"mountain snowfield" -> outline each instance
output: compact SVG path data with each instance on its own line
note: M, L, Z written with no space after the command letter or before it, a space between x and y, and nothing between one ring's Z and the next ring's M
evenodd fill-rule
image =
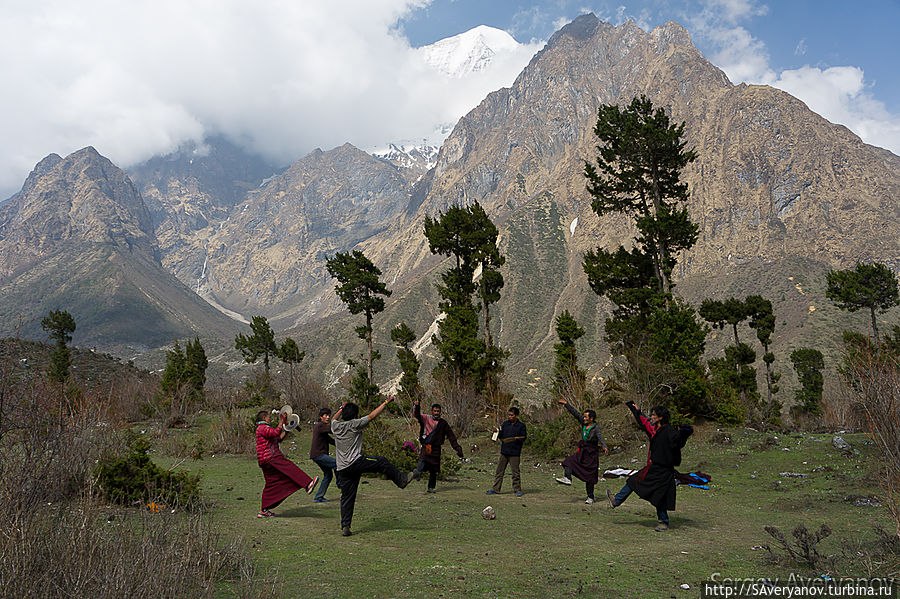
M473 73L488 70L497 56L518 54L525 45L518 42L508 33L502 30L482 25L460 34L440 40L432 44L419 49L426 63L441 72L452 78L462 78Z
M422 140L393 140L385 146L367 149L371 154L391 161L402 166L422 166L422 156L436 157L439 147L452 131L456 121L480 102L486 93L512 84L514 78L528 63L544 43L519 43L507 32L496 28L481 25L465 32L416 49L417 54L427 66L454 83L454 87L459 91L468 88L480 90L465 96L473 98L471 102L460 102L462 109L451 121L436 123L432 131ZM429 168L434 164L426 159Z

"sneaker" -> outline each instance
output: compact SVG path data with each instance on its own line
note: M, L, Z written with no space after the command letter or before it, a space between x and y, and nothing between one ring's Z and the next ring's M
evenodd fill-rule
M616 508L618 504L617 504L614 496L608 488L606 491L606 495L608 499L610 508L614 509L615 508Z
M317 503L321 503L327 502L331 501L326 498L322 497L320 498L315 498L313 501Z
M661 522L659 522L657 526L654 529L655 531L660 532L667 531L669 528L668 524Z
M490 489L484 492L487 495L495 495L499 493L493 490L494 489Z
M555 479L558 483L566 485L571 485L572 483L571 479L567 477L559 477Z
M311 494L315 488L318 482L319 478L318 476L315 476L307 486L306 489L307 494Z
M271 511L265 510L260 510L258 513L257 517L260 518L268 518L274 516L274 515Z
M342 536L350 536L353 534L352 533L349 526L346 526L342 528L341 533Z
M589 497L585 500L585 504L590 505L591 505L594 503L594 499L590 497Z
M523 496L523 492L521 491L516 491L515 494L516 497L521 497Z
M426 492L429 493L433 494L437 492L436 491L435 488L427 488Z
M410 484L413 481L418 479L417 471L410 471L402 482L400 488L404 488Z

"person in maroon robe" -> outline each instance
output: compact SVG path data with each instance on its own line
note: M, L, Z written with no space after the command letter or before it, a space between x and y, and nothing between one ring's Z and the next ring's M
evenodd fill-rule
M419 442L421 446L419 459L416 468L412 473L413 479L418 479L422 472L427 470L429 474L427 493L434 493L435 491L437 477L440 471L441 455L441 447L445 439L448 440L461 460L464 452L458 442L455 434L447 421L441 417L442 406L436 403L431 406L431 416L425 416L421 414L419 398L414 400L414 416L420 424Z
M267 411L260 411L257 415L256 443L258 463L264 475L265 483L261 500L261 508L258 514L259 518L273 517L272 508L277 507L285 499L299 489L305 489L308 495L313 492L319 477L311 478L303 471L283 455L278 444L288 433L283 428L284 415L280 417L282 421L277 427L272 427L270 423L273 414Z
M640 427L650 439L647 463L643 469L631 476L621 490L615 496L607 489L607 496L611 508L618 507L633 491L656 507L658 523L654 530L661 532L669 529L668 511L675 509L676 498L675 479L675 467L681 464L681 451L693 430L691 426L683 425L677 429L669 425L670 415L668 409L662 406L652 407L649 419L641 413L633 402L626 402L626 406L630 409Z
M564 469L564 476L555 479L561 484L572 485L572 475L585 482L587 496L585 503L589 505L594 503L594 488L598 480L599 454L602 448L603 454L608 454L608 449L602 434L596 423L596 412L592 410L586 410L582 413L578 411L562 398L557 401L565 407L581 426L582 435L575 452L562 462Z

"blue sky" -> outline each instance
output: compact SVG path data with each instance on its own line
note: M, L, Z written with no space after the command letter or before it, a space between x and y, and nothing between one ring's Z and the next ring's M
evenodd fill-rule
M159 0L9 0L0 4L0 76L5 92L0 99L0 200L17 191L36 162L51 152L65 155L90 144L123 168L218 133L286 165L316 148L329 149L347 142L371 151L392 142L433 140L492 91L509 84L555 30L586 11L616 25L630 18L647 31L671 19L682 23L704 55L736 82L770 84L793 94L825 118L847 126L866 141L900 154L900 84L896 68L900 6L899 0L864 0L856 3L831 0L676 0L607 2L602 0ZM419 47L484 24L505 30L521 42L483 73L452 81L427 64Z
M747 58L763 57L767 67L777 73L806 66L825 68L851 65L864 71L867 91L894 114L900 114L900 79L896 62L900 55L900 0L865 0L857 2L829 0L719 1L623 1L611 2L556 0L529 2L502 0L435 0L400 20L400 28L412 45L425 45L482 24L506 30L521 42L537 39L546 41L559 26L586 12L592 12L605 21L618 24L630 18L647 30L670 20L679 22L691 32L694 43L710 59L722 51L722 44L710 29L745 30L755 43L742 48Z

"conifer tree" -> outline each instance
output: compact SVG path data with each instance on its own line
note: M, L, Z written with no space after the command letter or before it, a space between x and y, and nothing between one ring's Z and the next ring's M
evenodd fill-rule
M380 354L374 349L372 324L374 316L384 310L385 302L382 296L390 296L391 292L379 278L382 273L362 251L354 250L351 252L339 253L326 261L326 267L330 275L338 281L335 290L338 296L347 306L351 314L365 314L365 324L355 329L359 338L366 341L368 350L367 372L367 380L364 386L364 395L367 399L365 406L378 392L378 387L374 384L373 361L380 358Z
M400 396L411 402L421 393L418 376L418 372L420 368L420 363L414 352L409 347L416 339L414 331L402 321L391 332L391 339L398 348L397 356L402 372L400 383Z
M863 309L869 309L873 334L876 344L880 342L876 319L876 311L883 313L891 307L900 305L900 291L898 291L898 282L894 274L886 265L879 263L868 264L858 263L854 270L832 270L827 275L827 283L826 296L841 309L853 312Z
M439 324L438 335L433 336L433 342L441 355L440 368L454 380L459 382L477 378L479 367L484 365L488 348L486 342L478 336L478 315L471 296L478 290L473 278L476 268L482 261L489 262L489 270L500 265L499 251L493 253L491 243L495 249L497 231L477 202L468 208L454 205L435 219L425 216L424 231L432 253L453 257L455 265L441 275L441 283L436 286L442 299L439 305L445 316ZM494 293L499 293L498 280L490 274L491 281L483 298L488 305Z
M67 311L56 310L50 312L41 322L42 327L56 343L55 348L51 355L51 363L49 373L51 380L63 383L68 377L71 363L69 350L67 345L72 339L72 334L76 328L76 324L73 318Z
M794 411L802 413L819 414L824 384L822 373L824 366L824 359L822 354L819 350L807 348L799 348L792 352L790 358L798 377L801 386L795 393L795 399L796 403Z
M709 360L709 368L715 378L735 391L738 395L746 413L757 403L757 392L756 371L753 365L756 359L756 352L748 345L740 341L737 326L751 315L744 301L736 298L730 298L724 301L707 299L702 302L698 311L700 315L716 329L724 329L726 324L731 326L734 338L734 344L725 347L725 357Z
M757 337L763 348L763 360L766 371L766 385L767 395L766 408L764 416L765 420L773 424L779 424L782 404L773 397L779 390L777 383L781 375L775 372L773 366L776 357L769 349L771 342L771 337L774 332L776 321L771 301L755 294L746 298L745 303L747 310L750 314L749 326L756 331Z
M575 342L585 334L585 330L580 326L567 309L556 318L556 330L559 341L554 347L555 354L554 375L554 390L557 395L563 395L567 390L583 388L586 378L585 372L578 367Z
M282 362L289 365L289 396L293 401L294 395L293 389L294 377L294 365L302 361L305 357L305 351L300 350L295 340L289 337L287 337L278 348L277 355Z
M262 316L253 316L250 323L251 335L238 334L235 339L235 348L240 350L247 363L254 363L262 356L266 377L268 378L270 366L269 364L270 356L277 356L277 347L273 331L266 318Z
M685 124L673 125L663 109L654 109L651 101L642 95L623 110L615 105L601 105L594 131L599 140L596 165L585 163L585 172L593 210L600 216L615 213L630 216L638 232L630 250L621 245L614 251L598 248L585 254L583 264L591 288L599 295L608 297L615 305L612 317L606 320L606 339L613 354L625 356L634 377L652 360L651 366L659 370L660 387L665 389L678 410L695 412L704 410L706 391L705 377L699 361L707 328L699 323L692 308L673 297L671 275L679 253L690 248L696 243L699 227L690 220L685 203L689 197L687 185L680 181L681 170L697 158L681 139ZM672 342L679 353L658 345L664 338Z

